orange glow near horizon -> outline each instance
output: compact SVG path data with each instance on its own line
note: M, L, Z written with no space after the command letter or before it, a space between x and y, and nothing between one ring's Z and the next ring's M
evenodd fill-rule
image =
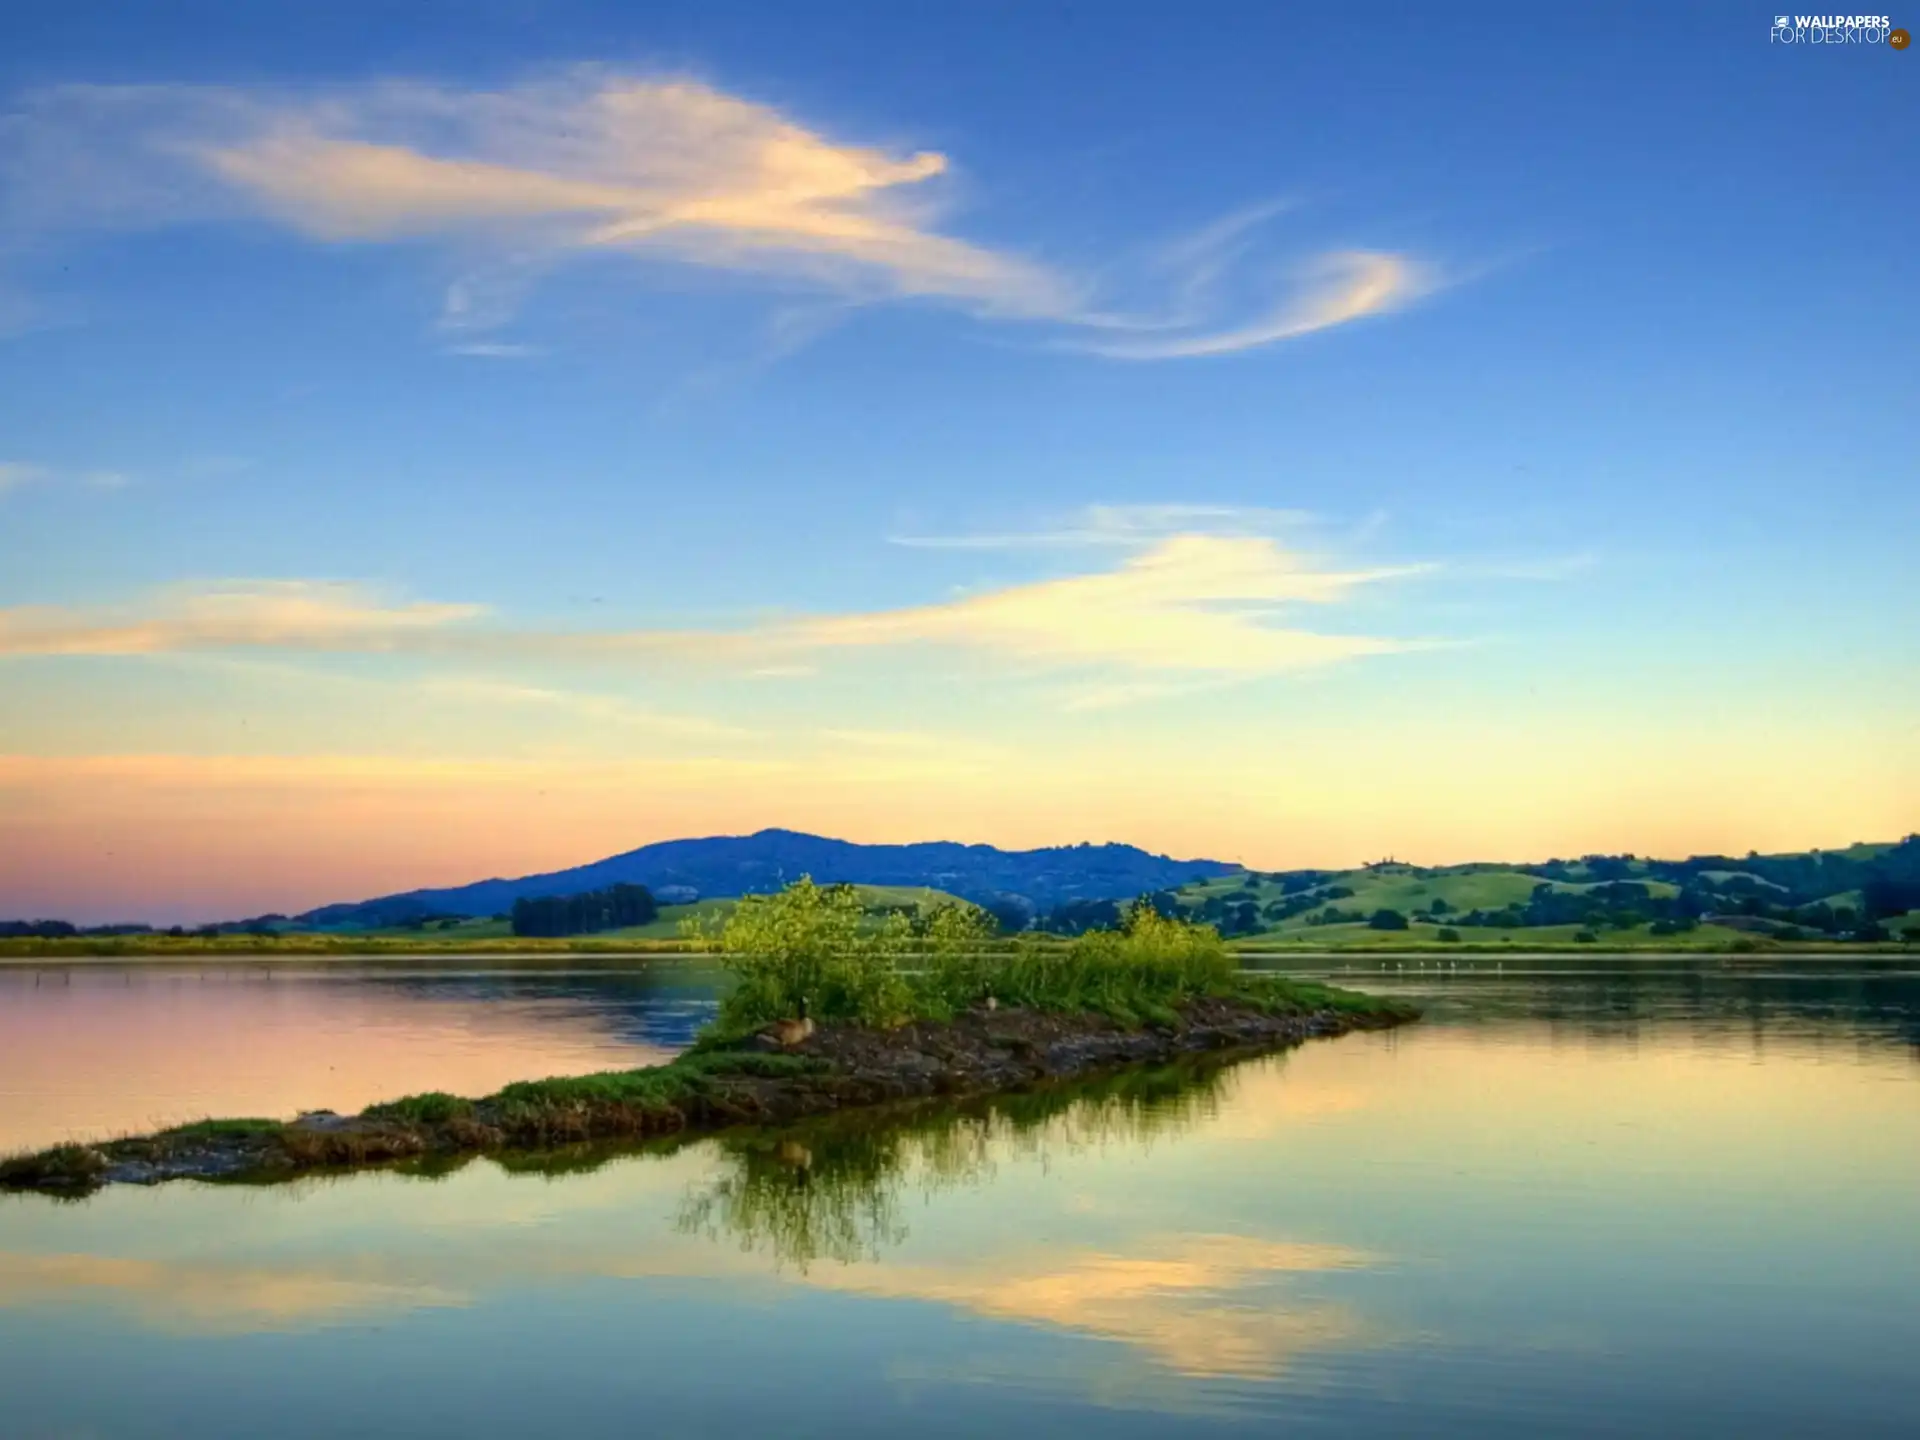
M1904 835L1920 788L1849 783L1830 762L1827 788L1810 797L1789 765L1759 777L1737 756L1685 776L1643 770L1628 753L1521 781L1490 773L1469 754L1454 771L1419 781L1420 766L1385 754L1358 777L1316 769L1237 772L1234 764L1120 765L1093 754L1071 768L1022 763L985 782L975 768L915 764L423 762L377 757L0 757L0 914L172 922L302 910L333 901L566 868L660 840L784 827L874 844L950 838L1017 849L1115 839L1181 858L1216 858L1265 869L1355 865L1388 853L1422 864L1604 852L1674 855L1831 847Z

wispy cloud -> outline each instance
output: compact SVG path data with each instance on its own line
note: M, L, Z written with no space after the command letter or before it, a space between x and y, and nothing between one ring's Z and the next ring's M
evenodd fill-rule
M1405 568L1342 572L1317 569L1268 538L1179 535L1160 541L1111 570L1003 588L939 604L793 622L778 633L806 649L949 644L981 649L1028 661L1066 665L1112 664L1137 669L1248 674L1276 672L1411 648L1409 642L1364 636L1326 634L1274 622L1284 611L1303 605L1326 605L1347 597L1359 587L1414 572Z
M1372 252L1353 252L1322 257L1308 269L1299 288L1279 305L1246 324L1214 332L1063 342L1075 348L1114 359L1151 360L1219 355L1258 348L1399 309L1431 290L1436 282L1429 272L1403 256Z
M0 655L154 654L174 651L261 648L349 651L377 651L401 648L408 638L483 614L481 606L422 603L390 605L349 584L308 581L248 581L201 587L180 586L162 592L144 605L113 608L31 605L0 609Z
M467 342L444 346L445 353L459 356L494 359L524 359L537 358L545 353L543 347L524 344L495 342Z
M1310 265L1296 294L1242 307L1253 319L1214 314L1220 276L1239 263L1276 205L1241 211L1160 252L1155 294L1116 297L1076 272L1008 248L962 239L941 227L950 158L939 151L844 143L764 105L689 79L638 77L588 67L493 92L416 82L380 82L281 92L213 87L64 87L29 94L0 125L5 214L17 227L44 229L79 223L134 225L233 215L263 217L320 242L438 242L494 256L448 291L444 328L473 330L501 324L541 272L569 256L610 252L772 280L863 301L922 299L956 304L982 317L1044 323L1068 332L1061 344L1117 359L1174 359L1246 350L1394 309L1431 287L1432 273L1404 257L1374 252L1331 254Z
M1422 642L1306 629L1291 618L1301 607L1329 607L1366 586L1417 573L1417 567L1346 571L1319 568L1268 538L1187 534L1165 538L1127 555L1117 567L984 591L939 603L879 610L775 619L734 629L527 631L477 624L486 610L471 604L389 602L354 586L323 582L239 582L166 591L145 606L108 610L37 605L0 610L0 655L149 654L181 650L262 649L414 653L493 658L620 661L649 656L721 664L753 673L834 652L950 648L973 651L1031 668L1252 677L1421 647Z

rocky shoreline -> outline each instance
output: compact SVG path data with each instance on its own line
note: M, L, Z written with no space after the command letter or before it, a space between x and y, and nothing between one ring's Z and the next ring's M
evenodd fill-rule
M1204 999L1181 1006L1172 1024L1128 1028L1100 1015L1003 1009L879 1030L851 1024L824 1024L801 1044L781 1049L762 1042L699 1049L654 1069L529 1082L476 1101L431 1094L371 1107L355 1117L313 1111L291 1122L215 1121L94 1145L69 1145L0 1162L0 1189L80 1195L110 1184L153 1184L176 1179L271 1181L324 1169L474 1153L534 1150L594 1140L641 1138L749 1124L776 1125L828 1112L938 1096L978 1096L1204 1052L1264 1052L1356 1030L1382 1029L1416 1018L1417 1011L1396 1002L1376 1001L1307 1010L1275 1010L1236 1000Z

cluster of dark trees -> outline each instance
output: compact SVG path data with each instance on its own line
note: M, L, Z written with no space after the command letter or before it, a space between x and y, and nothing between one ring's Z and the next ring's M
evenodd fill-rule
M1204 897L1197 905L1181 905L1170 896L1166 905L1158 906L1163 912L1198 923L1212 925L1221 935L1231 938L1255 932L1263 927L1261 897L1256 892L1259 886L1259 876L1250 876L1247 885L1232 891Z
M1127 912L1138 904L1170 918L1201 919L1203 907L1184 905L1175 891L1162 890L1144 893L1132 900L1087 899L1064 902L1033 922L1033 927L1047 933L1072 936L1082 934L1090 930L1119 928L1123 923ZM1209 923L1219 924L1217 903L1207 918Z
M993 918L999 930L1005 934L1015 934L1026 930L1035 925L1038 919L1037 908L1033 901L1024 895L1007 891L984 897L978 902Z
M643 885L617 884L604 889L563 896L521 898L514 901L510 918L512 934L527 937L562 937L646 924L656 918L659 910L651 892Z
M1036 928L1052 934L1075 936L1090 930L1116 928L1122 919L1120 902L1110 899L1076 899L1061 903L1036 922Z
M1478 909L1454 914L1443 900L1418 915L1444 916L1452 926L1508 928L1575 925L1591 928L1629 929L1652 922L1669 922L1675 927L1662 933L1677 933L1680 928L1691 928L1708 909L1698 898L1655 896L1646 882L1613 880L1579 890L1560 889L1548 881L1534 886L1528 901L1494 909Z

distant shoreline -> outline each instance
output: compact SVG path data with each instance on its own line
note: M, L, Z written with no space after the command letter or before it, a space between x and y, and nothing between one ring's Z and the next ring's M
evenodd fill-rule
M118 940L0 940L0 970L124 965L155 966L224 963L252 966L324 965L374 960L513 961L556 962L698 958L716 954L708 944L686 941L591 941L585 939L484 944L414 944L382 939L358 942L342 938L336 943L310 946L299 941L172 942L163 947ZM1378 958L1452 956L1482 958L1597 956L1637 958L1718 957L1753 959L1768 957L1835 958L1908 955L1920 959L1920 947L1903 942L1725 942L1682 944L1435 942L1337 946L1265 942L1227 945L1230 953L1244 960L1275 958L1359 961Z

